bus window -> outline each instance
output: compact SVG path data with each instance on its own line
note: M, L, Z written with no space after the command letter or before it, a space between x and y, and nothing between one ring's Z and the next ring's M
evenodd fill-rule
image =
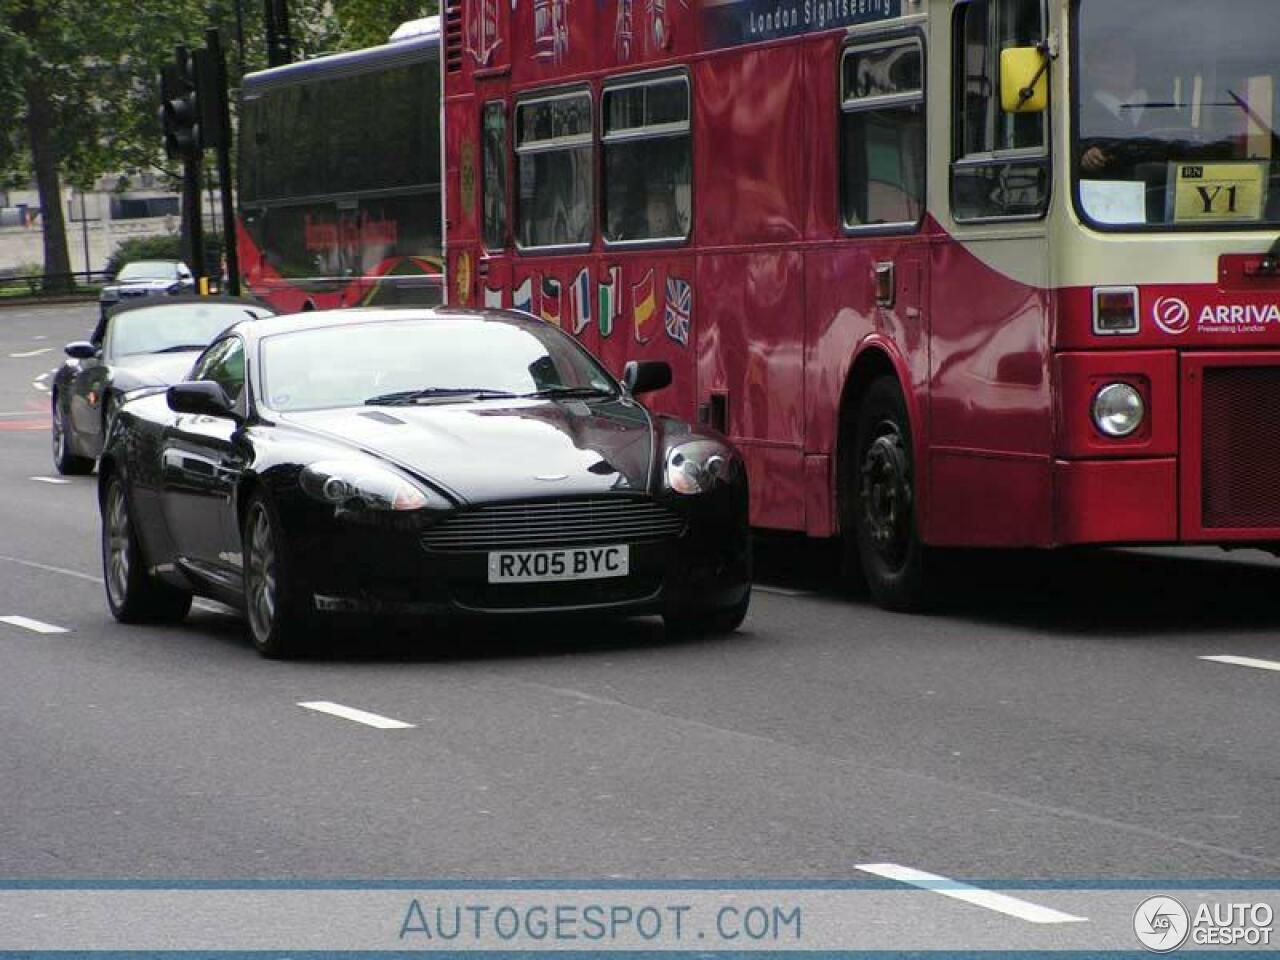
M678 76L639 81L627 81L605 89L603 112L603 233L607 243L650 241L681 242L689 236L692 210L689 84L687 78Z
M482 216L484 245L491 250L504 249L507 243L508 219L508 168L506 107L503 102L485 103L482 118Z
M898 226L915 229L923 213L926 160L922 47L917 39L904 39L874 46L847 48L842 63L841 170L841 207L846 228Z
M1034 46L1044 39L1045 30L1042 0L973 0L956 8L955 29L953 119L955 146L952 174L952 200L954 216L959 221L993 218L1032 218L1044 215L1050 197L1046 113L1006 114L1001 108L998 68L1001 51L1011 47Z
M592 237L592 105L590 93L584 91L522 102L516 106L517 224L518 244L522 249L589 245Z

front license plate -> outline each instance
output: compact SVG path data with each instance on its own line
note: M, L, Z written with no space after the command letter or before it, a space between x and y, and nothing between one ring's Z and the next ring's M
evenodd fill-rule
M629 547L625 545L613 546L573 548L551 550L490 552L488 556L488 583L549 582L602 579L628 576L629 570Z

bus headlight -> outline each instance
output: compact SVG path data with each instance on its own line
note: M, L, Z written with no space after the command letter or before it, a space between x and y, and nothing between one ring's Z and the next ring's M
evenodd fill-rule
M1092 406L1093 417L1096 428L1106 436L1119 439L1129 437L1141 427L1145 417L1145 403L1139 390L1127 383L1119 382L1105 385L1095 395Z

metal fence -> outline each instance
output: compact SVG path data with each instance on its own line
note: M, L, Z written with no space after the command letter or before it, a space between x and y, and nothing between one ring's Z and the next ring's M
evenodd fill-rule
M11 296L53 294L75 290L80 287L107 282L108 276L104 271L85 271L66 274L19 274L15 271L0 269L0 296Z

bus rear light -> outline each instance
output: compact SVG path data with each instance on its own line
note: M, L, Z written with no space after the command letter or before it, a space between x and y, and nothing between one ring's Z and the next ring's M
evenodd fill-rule
M1131 335L1139 333L1139 295L1136 287L1099 287L1094 289L1094 302L1093 333L1100 336Z

